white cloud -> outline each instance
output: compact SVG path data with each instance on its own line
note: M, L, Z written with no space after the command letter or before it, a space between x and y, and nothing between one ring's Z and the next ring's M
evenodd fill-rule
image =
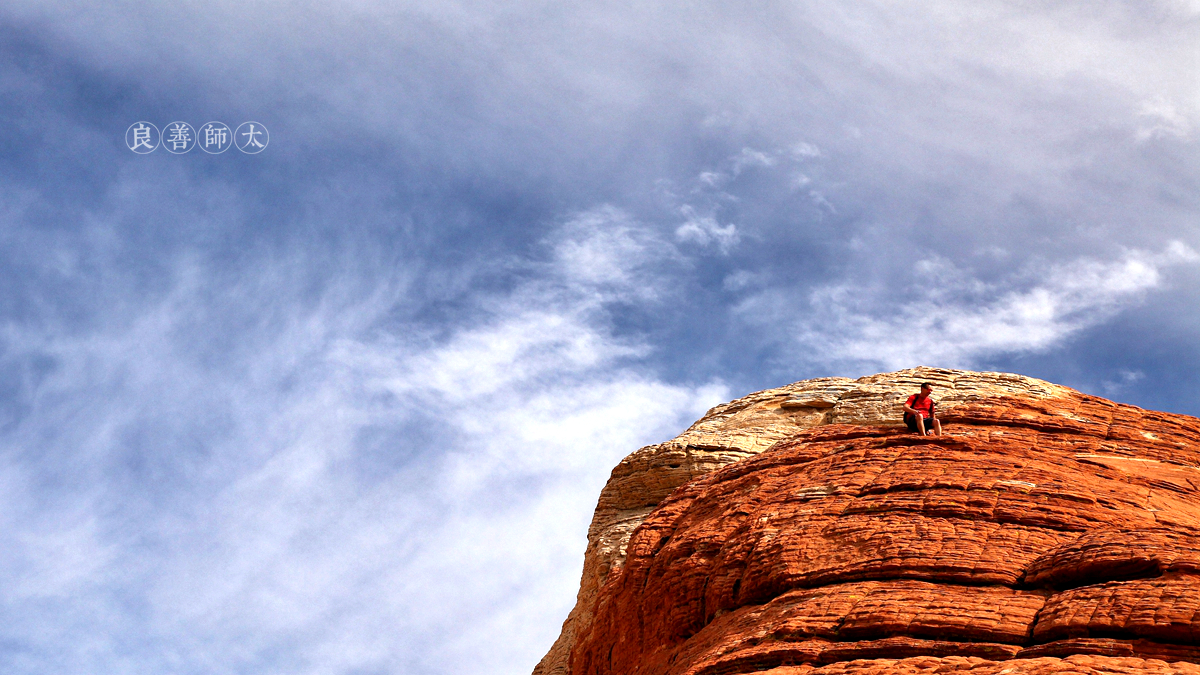
M1157 98L1141 103L1139 113L1140 123L1136 132L1137 140L1143 142L1151 139L1169 136L1182 139L1188 136L1190 129L1190 124L1186 116L1180 113L1174 104L1162 97Z
M1125 392L1131 386L1140 381L1145 379L1145 373L1138 370L1119 369L1112 378L1102 380L1100 384L1101 389L1106 397L1114 398Z
M727 291L734 292L743 290L760 281L759 276L746 270L738 270L724 277L722 284L723 289Z
M676 239L681 242L691 243L704 247L711 245L716 247L723 255L739 243L741 237L736 226L732 223L721 227L714 216L708 215L700 215L691 206L684 206L682 211L687 220L675 230Z
M174 291L131 323L83 336L9 328L9 360L34 350L59 364L52 376L38 387L31 412L6 434L0 482L10 486L59 480L62 489L4 490L6 526L0 557L0 600L23 621L6 625L4 639L59 663L59 672L138 672L280 670L299 673L364 672L469 672L486 653L489 672L525 675L553 640L577 588L588 520L609 470L621 457L643 444L669 438L729 393L717 383L692 387L662 382L644 368L649 345L610 329L608 308L611 303L654 303L669 293L656 269L669 247L617 209L601 208L577 215L549 238L546 259L526 263L534 273L507 292L478 296L474 319L437 338L414 325L379 330L393 305L394 292L327 297L314 304L299 301L286 271L267 269L225 293L271 303L283 326L238 336L246 352L214 364L190 357L190 322L206 299L193 271L180 271ZM73 607L68 621L55 602Z
M1200 254L1176 241L1158 254L1133 249L1114 262L1085 259L1036 267L1026 271L1027 285L1011 279L1007 285L983 283L941 259L921 260L915 267L916 278L907 299L893 300L894 304L880 304L890 294L851 282L822 286L811 294L806 304L790 307L790 301L770 291L747 300L740 308L744 317L758 323L768 323L774 315L798 314L802 317L789 323L803 362L818 364L853 364L870 369L891 370L920 364L970 368L980 359L995 355L1044 351L1057 346L1081 330L1098 325L1139 300L1147 292L1162 287L1164 270L1174 265L1198 263Z
M749 167L773 167L777 162L775 157L766 153L750 148L743 148L739 154L732 159L732 172L736 176Z
M827 210L832 214L836 214L837 210L833 204L829 201L821 191L811 190L809 196L812 203Z
M821 150L815 145L805 142L800 142L792 146L791 151L792 155L797 159L809 159L823 156Z
M627 301L636 298L645 301L655 300L663 284L654 271L657 266L675 257L675 252L655 235L632 220L628 214L612 206L603 206L578 214L567 222L551 239L553 259L549 268L540 270L542 279L520 293L532 292L547 301L551 298L577 305L580 298L587 298L590 309L593 302Z

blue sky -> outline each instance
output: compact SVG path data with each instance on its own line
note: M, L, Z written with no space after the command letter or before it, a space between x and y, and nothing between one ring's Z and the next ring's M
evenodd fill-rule
M710 406L749 392L819 375L857 376L918 365L1018 371L1145 407L1200 414L1198 168L1200 5L1193 1L1008 3L548 3L544 2L102 3L9 0L0 7L0 592L0 670L9 673L528 673L552 642L575 597L590 512L612 465L638 446L671 438ZM135 155L123 145L126 127L140 120L266 124L272 141L261 155Z

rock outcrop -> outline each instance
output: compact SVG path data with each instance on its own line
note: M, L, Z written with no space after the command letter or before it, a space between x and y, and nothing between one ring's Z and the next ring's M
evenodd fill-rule
M1011 375L922 368L854 380L828 377L763 392L717 407L673 441L637 450L615 467L593 518L578 603L534 675L702 675L830 673L1100 673L1200 673L1200 420L1118 404L1038 380ZM922 438L899 427L899 405L923 381L931 382L948 435Z

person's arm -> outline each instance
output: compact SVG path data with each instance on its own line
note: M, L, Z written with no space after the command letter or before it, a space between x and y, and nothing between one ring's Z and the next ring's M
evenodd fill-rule
M921 413L909 405L914 400L910 397L903 405L903 410L907 413L922 417Z

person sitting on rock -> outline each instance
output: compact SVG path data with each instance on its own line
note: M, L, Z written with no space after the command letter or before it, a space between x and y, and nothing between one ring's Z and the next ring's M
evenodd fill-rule
M941 425L935 414L935 403L931 397L932 385L928 383L921 384L920 393L909 397L903 407L904 411L904 421L909 431L923 435L928 435L932 431L934 435L942 435Z

